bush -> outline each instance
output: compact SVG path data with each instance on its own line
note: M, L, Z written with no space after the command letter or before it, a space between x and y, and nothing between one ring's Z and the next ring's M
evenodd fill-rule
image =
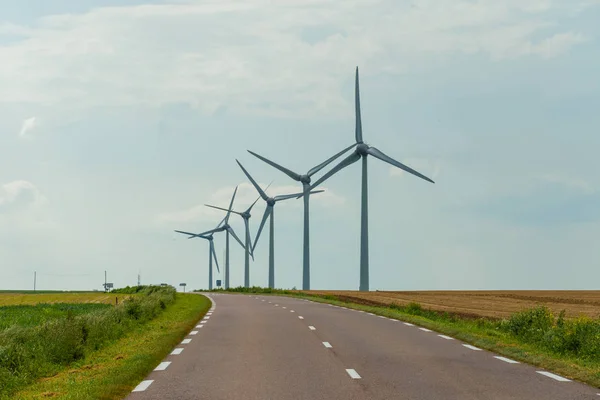
M67 312L66 316L45 322L35 326L26 326L14 325L0 332L0 397L11 393L30 382L58 371L76 361L83 359L88 354L123 336L135 326L146 322L154 318L170 304L175 301L176 290L172 287L147 287L137 292L142 294L134 297L130 297L116 306L94 310L86 314L77 315L72 312Z

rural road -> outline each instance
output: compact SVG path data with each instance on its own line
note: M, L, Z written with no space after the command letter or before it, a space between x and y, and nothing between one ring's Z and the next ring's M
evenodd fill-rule
M600 390L577 382L563 380L538 368L498 358L496 354L466 346L460 341L398 321L358 311L287 297L211 294L214 308L186 338L192 340L182 344L170 355L127 398L131 400L151 399L266 400L394 400L537 400L563 400L600 399Z

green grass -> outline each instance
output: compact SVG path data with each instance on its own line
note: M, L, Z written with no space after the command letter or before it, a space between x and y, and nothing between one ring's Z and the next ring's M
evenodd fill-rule
M564 315L554 316L547 307L538 307L513 314L509 319L501 320L462 318L457 315L424 309L419 303L413 303L403 306L392 304L388 306L368 306L341 300L334 295L313 295L286 290L258 288L231 288L227 292L236 293L258 293L266 295L283 295L293 297L308 298L314 301L344 306L412 323L447 335L476 346L562 375L600 388L600 320L583 317L572 320L565 320Z
M99 310L110 308L111 306L107 304L97 303L85 303L81 304L61 303L55 303L53 304L19 305L11 306L0 306L0 331L15 325L22 327L29 327L39 325L48 321L65 318L69 315L80 315Z
M16 394L15 398L26 400L51 398L56 399L90 399L121 399L127 396L136 385L155 368L186 335L210 307L210 302L205 296L177 293L175 302L167 307L164 312L150 322L137 326L124 337L79 361L71 365L69 369L60 372L51 377L43 379Z

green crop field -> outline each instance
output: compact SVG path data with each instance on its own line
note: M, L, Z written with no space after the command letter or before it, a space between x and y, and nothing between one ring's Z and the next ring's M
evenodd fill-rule
M32 305L46 303L46 304L61 303L96 303L115 304L125 298L131 296L130 294L119 294L99 292L44 292L40 293L28 292L0 292L0 307L11 305Z

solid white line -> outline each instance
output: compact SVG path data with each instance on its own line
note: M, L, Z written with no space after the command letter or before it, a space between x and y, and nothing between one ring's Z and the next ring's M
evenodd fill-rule
M297 317L300 319L304 319L304 317L302 316Z
M472 350L478 351L482 350L474 346L467 344L463 344L463 346Z
M494 358L498 359L505 362L515 364L519 364L519 362L514 360L509 359L504 357L498 356L494 356Z
M430 332L432 331L426 328L420 327L419 329L426 332Z
M564 382L570 382L570 380L561 376L545 371L535 371L538 373L559 381Z
M328 342L323 342L323 345L327 348L332 348L332 345Z
M405 325L410 326L415 326L413 324L406 322L404 322Z
M356 379L361 379L360 375L353 369L346 369L346 371L350 376L351 378Z
M175 348L171 353L171 355L177 355L181 354L184 349L185 348Z
M156 371L162 371L167 369L167 367L172 363L170 362L162 362L153 370Z
M192 339L188 338L183 340L182 340L181 344L188 344L190 343Z
M153 380L144 380L134 388L132 392L138 392L145 391L153 382Z
M317 329L313 326L309 326L309 329L311 330L315 330Z
M192 331L191 330L190 335L195 335L199 332L197 331Z
M445 335L438 335L438 336L447 340L453 340L453 338Z

